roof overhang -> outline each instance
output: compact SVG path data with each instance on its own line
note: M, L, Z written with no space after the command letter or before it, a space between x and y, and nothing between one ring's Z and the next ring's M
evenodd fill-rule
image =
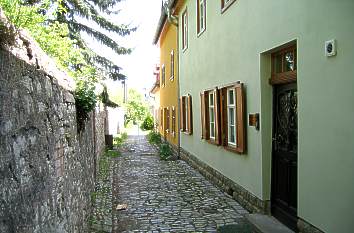
M167 12L165 10L163 5L161 8L161 15L158 24L153 40L153 44L156 45L158 42L164 27L164 26L168 20ZM167 6L168 8L172 10L176 5L179 0L170 0Z

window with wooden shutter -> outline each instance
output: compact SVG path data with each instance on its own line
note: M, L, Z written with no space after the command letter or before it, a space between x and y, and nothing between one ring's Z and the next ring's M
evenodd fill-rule
M187 96L182 96L180 101L181 103L181 126L181 131L186 133L190 135L193 133L192 113L192 99L191 95L185 95Z
M245 137L244 106L244 97L243 84L239 83L234 85L222 88L221 93L222 104L221 119L222 145L227 149L239 153L245 153Z
M214 89L209 91L205 91L201 96L202 123L203 124L202 129L202 138L207 140L211 143L219 145L221 140L220 125L220 97L219 90L220 89L216 88Z
M168 106L166 109L166 128L165 129L167 134L171 133L170 132L170 112Z
M192 97L193 96L189 95L187 97L187 125L188 131L186 132L190 135L192 135L193 131L193 127L192 114Z
M185 132L186 130L186 120L185 116L186 116L185 110L186 100L185 96L182 96L180 99L180 114L181 132Z
M176 135L176 113L174 105L172 108L172 121L171 132L173 137L177 136Z
M163 110L164 109L160 108L160 130L163 130L164 121L163 116Z
M245 116L244 96L243 83L237 83L237 84L224 87L220 89L216 88L213 90L205 91L200 94L201 106L202 139L208 140L211 144L222 145L227 149L239 153L244 153L246 148L245 125L244 114Z

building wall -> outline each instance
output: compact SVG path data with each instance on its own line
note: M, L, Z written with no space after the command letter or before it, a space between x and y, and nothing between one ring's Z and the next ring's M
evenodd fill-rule
M185 52L180 51L180 95L189 94L193 95L193 118L194 132L192 136L181 134L181 147L194 155L262 200L270 200L272 113L272 87L267 83L270 76L270 54L273 49L292 41L297 42L298 129L298 216L325 232L350 232L354 227L353 217L354 188L352 180L354 176L354 146L352 142L354 138L354 104L354 82L353 75L354 45L351 40L354 36L354 28L352 23L354 19L354 2L350 0L332 1L328 0L302 1L266 1L256 0L246 1L238 0L222 14L220 8L220 1L207 1L207 30L198 37L196 31L196 0L186 1L179 14L179 24L181 25L182 13L187 7L188 13L188 48ZM247 153L243 155L235 154L201 140L200 103L199 94L202 90L238 81L245 83L247 113L261 113L260 131L256 131L253 127L247 127ZM324 57L324 42L330 39L337 39L338 55L331 58ZM180 49L182 41L180 36L179 45Z
M92 120L94 114L90 115L90 120L85 123L84 130L78 133L77 129L75 100L68 85L62 85L70 78L59 72L45 72L49 58L40 56L41 52L35 45L33 41L27 40L25 35L16 38L20 46L12 49L11 53L7 48L0 48L0 184L0 232L17 232L21 233L38 232L61 232L65 233L88 232L88 222L91 211L91 199L90 195L94 190L94 182L97 153L101 152L104 147L104 135L102 131L95 130L96 127L102 129L102 122L105 115L98 112L96 116L96 125Z
M178 116L178 63L177 40L177 28L167 22L164 27L159 39L160 46L160 72L161 70L163 65L165 66L165 70L166 76L165 86L162 85L162 78L161 71L160 74L160 108L170 108L170 127L172 124L172 119L171 115L172 111L171 109L174 105L176 113L176 132L174 136L170 133L166 134L166 138L171 144L178 145L178 139L179 135L178 124L179 119ZM170 81L170 65L171 61L170 56L172 49L174 52L174 56L175 60L174 65L174 79ZM160 131L161 135L165 135L164 130L160 126Z

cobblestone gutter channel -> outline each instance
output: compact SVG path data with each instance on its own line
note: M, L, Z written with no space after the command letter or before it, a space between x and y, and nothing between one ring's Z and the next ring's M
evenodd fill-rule
M100 163L101 167L95 195L95 210L91 219L92 233L105 232L216 232L218 227L229 225L237 226L241 229L249 229L244 216L248 212L228 195L222 192L182 160L172 161L161 161L156 152L143 138L130 139L123 149L122 155L117 158L103 158ZM127 204L127 209L117 211L116 207L121 204Z

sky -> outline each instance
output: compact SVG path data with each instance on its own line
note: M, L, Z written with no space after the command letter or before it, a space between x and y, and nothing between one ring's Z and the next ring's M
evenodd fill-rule
M94 41L87 36L84 36L90 46L98 53L110 59L123 69L120 72L127 76L128 80L127 81L128 88L134 88L140 90L138 91L148 90L152 87L154 80L153 71L156 64L159 63L159 50L157 46L152 44L153 39L161 12L161 0L124 0L116 6L121 10L118 15L110 16L111 21L118 25L123 23L138 27L136 32L133 32L130 36L120 37L112 34L108 34L121 45L134 49L130 55L117 55L108 48L99 43ZM111 90L117 88L121 88L121 84L118 82L108 82L108 86Z

